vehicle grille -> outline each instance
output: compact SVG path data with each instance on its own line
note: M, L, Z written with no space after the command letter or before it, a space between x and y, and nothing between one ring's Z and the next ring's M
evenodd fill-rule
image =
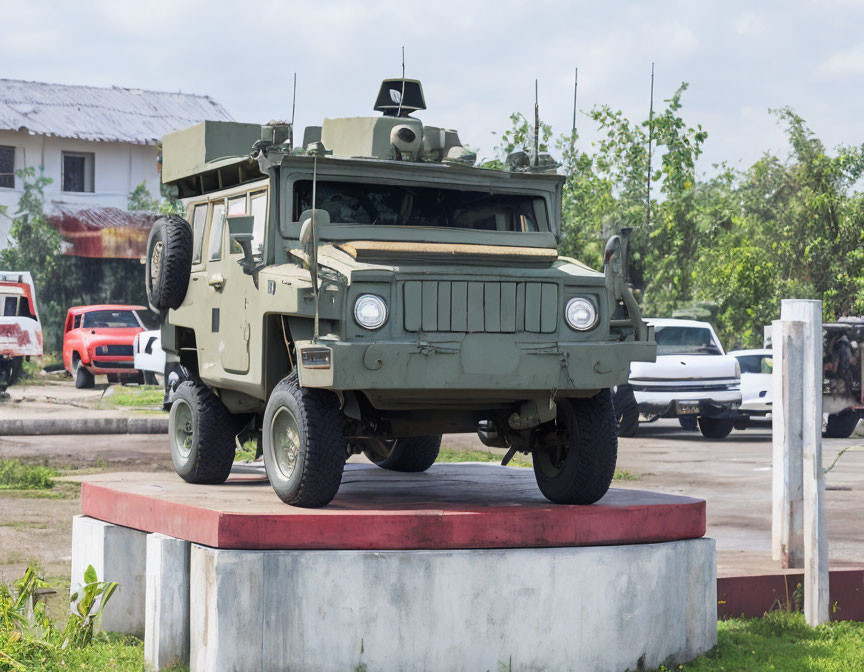
M101 348L107 348L107 352L103 350L99 353L108 356L133 356L133 345L106 345Z
M511 333L515 332L550 333L556 331L559 311L558 287L555 283L524 282L412 281L403 282L404 327L407 332L462 332Z
M93 359L92 363L96 368L117 369L131 369L134 367L134 363L130 361L114 361Z

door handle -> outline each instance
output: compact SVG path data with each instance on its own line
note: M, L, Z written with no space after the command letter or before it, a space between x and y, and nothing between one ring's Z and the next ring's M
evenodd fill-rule
M225 280L221 273L217 273L209 277L208 285L221 292L225 284Z

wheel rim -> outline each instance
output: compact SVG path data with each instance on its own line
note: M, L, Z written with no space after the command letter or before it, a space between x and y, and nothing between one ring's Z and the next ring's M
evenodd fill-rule
M172 410L174 427L173 434L173 439L175 451L179 457L185 460L188 459L191 453L194 435L194 420L192 410L189 404L185 400L179 399L174 402Z
M280 408L275 415L271 424L271 432L274 462L283 478L290 479L296 469L299 458L301 438L297 421L291 412L285 408Z
M151 253L150 266L150 275L151 285L155 284L161 270L161 265L164 252L164 243L161 241L157 241L154 245Z

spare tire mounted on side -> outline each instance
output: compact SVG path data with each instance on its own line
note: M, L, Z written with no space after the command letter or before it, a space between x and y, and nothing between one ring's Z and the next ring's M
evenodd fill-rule
M148 302L155 311L179 308L185 297L190 277L193 249L193 235L191 227L187 221L178 215L169 215L156 220L148 237L145 280Z

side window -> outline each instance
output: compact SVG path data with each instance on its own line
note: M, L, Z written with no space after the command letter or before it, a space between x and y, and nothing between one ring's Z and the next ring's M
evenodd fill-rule
M62 192L94 192L94 172L95 154L86 152L62 152Z
M81 327L81 325L82 315L79 314L74 317L73 328L73 329L77 329Z
M258 253L263 252L267 209L267 192L263 191L254 193L250 195L250 213L254 219L253 232L253 242L252 244L253 252Z
M193 236L193 264L201 263L202 258L202 249L206 223L207 211L208 207L206 203L195 205L192 218Z
M15 184L14 166L15 152L15 147L0 146L0 187L7 188L14 188Z
M244 195L229 199L228 204L228 215L243 215L247 214L246 209L246 197ZM242 254L242 249L239 244L235 242L231 242L230 247L230 254ZM254 251L254 244L253 246L253 253Z
M225 208L224 201L213 203L212 208L210 231L210 237L208 249L208 259L212 261L221 259L222 253L223 227L223 219Z
M3 314L5 316L16 316L17 312L17 307L18 297L10 296L5 298Z

